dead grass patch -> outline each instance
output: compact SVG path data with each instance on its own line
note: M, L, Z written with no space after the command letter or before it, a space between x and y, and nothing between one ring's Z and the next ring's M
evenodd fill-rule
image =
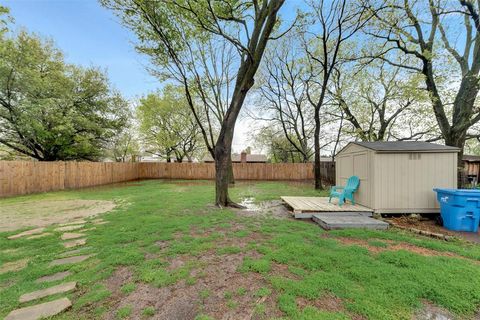
M29 261L28 257L24 259L18 260L17 261L7 262L1 265L0 268L0 274L3 274L9 272L15 271L19 271L25 268L27 265Z
M10 204L0 206L0 219L2 223L0 226L0 232L11 231L28 227L42 227L57 223L65 223L75 219L95 216L102 213L110 211L116 207L115 203L111 201L99 200L46 200L42 201L29 201L20 203Z
M216 319L261 319L255 312L255 306L260 302L267 307L262 317L266 315L270 317L283 315L277 308L275 300L269 301L270 297L259 298L254 294L261 288L269 285L262 275L255 273L245 273L238 271L245 257L257 258L262 255L254 251L249 251L236 254L217 255L216 251L212 249L197 257L193 257L186 255L179 255L168 260L169 265L167 268L170 272L189 264L194 266L190 273L190 278L196 279L193 283L181 280L172 285L160 288L143 283L137 283L136 290L128 295L121 295L120 290L121 286L131 280L132 275L127 268L119 268L106 283L107 288L112 291L112 295L109 299L110 311L105 315L105 319L116 319L115 310L128 305L133 307L131 319L142 319L142 310L148 307L155 308L155 315L150 319L180 319L184 320L193 319L199 314L204 314ZM242 294L237 292L242 287Z
M331 312L344 312L345 310L343 303L343 300L331 294L327 294L322 295L319 299L310 300L303 297L298 297L296 301L299 309L302 309L308 306L312 306L320 310Z
M379 253L385 251L393 251L404 250L424 256L445 256L450 257L465 258L450 252L444 252L436 251L431 249L420 247L407 243L397 243L392 241L386 240L380 240L388 245L386 247L374 246L369 244L366 240L350 238L343 238L335 238L343 244L346 245L357 245L363 247L367 249L373 253Z

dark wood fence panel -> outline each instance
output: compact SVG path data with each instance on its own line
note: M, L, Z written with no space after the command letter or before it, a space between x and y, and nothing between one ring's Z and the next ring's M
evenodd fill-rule
M215 165L211 163L113 163L91 162L47 162L25 161L0 161L0 197L68 189L74 189L114 183L139 179L186 179L193 180L200 179L211 180L215 178ZM240 180L314 180L313 163L235 163L233 164L234 178ZM334 183L335 168L333 163L322 163L322 178L329 183Z

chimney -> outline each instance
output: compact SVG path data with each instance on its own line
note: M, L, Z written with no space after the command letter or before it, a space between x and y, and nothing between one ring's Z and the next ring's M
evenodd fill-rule
M242 151L241 154L241 163L246 163L247 161L247 153L244 151Z

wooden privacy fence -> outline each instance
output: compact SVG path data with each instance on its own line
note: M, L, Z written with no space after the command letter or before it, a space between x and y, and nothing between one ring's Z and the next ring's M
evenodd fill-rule
M314 180L313 163L233 163L233 170L235 179L242 180ZM139 178L153 178L176 179L215 179L215 165L212 163L139 163ZM325 168L325 174L328 174Z
M215 179L215 165L211 163L113 163L91 162L54 162L0 161L0 197L59 190L80 188L140 179ZM281 163L277 164L263 163L233 163L234 179L243 180L314 180L313 163ZM322 163L321 171L323 179L330 183L334 183L335 169L333 163Z
M119 182L138 179L138 163L112 163L90 162L45 162L11 161L0 161L0 197L67 189L73 189Z

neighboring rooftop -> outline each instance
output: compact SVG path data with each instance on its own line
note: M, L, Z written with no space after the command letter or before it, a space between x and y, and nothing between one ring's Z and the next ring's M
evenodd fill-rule
M472 162L480 162L480 156L476 155L463 155L462 159L463 161Z
M267 156L262 154L246 154L246 162L249 163L266 163L267 161ZM231 158L233 163L238 163L242 162L241 155L242 154L232 154ZM213 158L209 155L208 155L203 158L203 162L214 162Z
M434 151L453 152L461 150L455 147L447 146L428 142L420 141L378 141L376 142L352 142L352 143L377 151L382 151L391 152L395 151L399 152L420 151Z

